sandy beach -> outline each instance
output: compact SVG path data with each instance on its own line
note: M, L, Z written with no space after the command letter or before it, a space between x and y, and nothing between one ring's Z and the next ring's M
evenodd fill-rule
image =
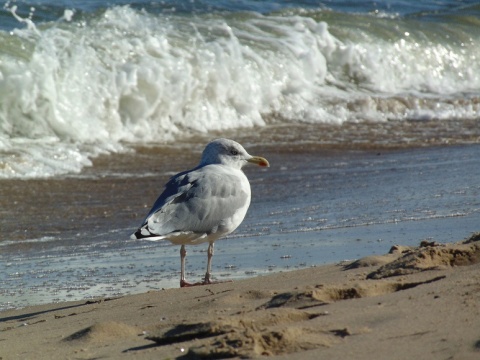
M277 359L353 358L358 359L477 359L480 355L480 263L480 235L476 234L461 242L445 244L424 241L417 247L394 246L388 254L372 256L355 261L316 267L214 285L162 290L120 297L37 306L2 312L0 319L1 359L59 359L130 358L141 359L252 358L266 356Z

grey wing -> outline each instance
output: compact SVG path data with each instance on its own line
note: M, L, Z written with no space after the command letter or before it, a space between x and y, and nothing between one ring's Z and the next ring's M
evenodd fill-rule
M175 175L169 179L162 194L158 197L153 206L145 218L142 225L143 227L147 222L148 218L153 214L161 210L165 206L176 198L186 192L191 186L192 181L190 174L194 173L195 169L183 172L182 172Z
M222 231L228 219L232 218L238 210L249 204L250 196L240 184L242 180L235 174L218 173L214 171L199 170L187 173L180 177L170 180L164 192L156 202L143 227L143 233L147 234L146 229L153 236L167 236L172 233L180 233L208 234ZM172 186L177 190L172 192ZM176 192L168 197L167 195Z
M187 174L195 170L194 170L182 172L170 178L165 186L164 190L155 202L153 206L143 221L142 224L134 234L132 234L132 238L136 238L138 239L148 237L157 237L164 234L154 234L149 231L148 226L148 221L155 213L162 213L173 200L186 192L191 187L191 183Z

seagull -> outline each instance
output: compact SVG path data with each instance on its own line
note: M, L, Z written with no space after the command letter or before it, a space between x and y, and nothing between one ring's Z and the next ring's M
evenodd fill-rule
M211 284L211 264L214 251L214 241L231 233L242 223L250 204L251 198L251 191L249 182L241 167L250 163L269 168L269 162L263 157L249 155L242 145L232 140L222 138L214 140L207 144L202 154L201 161L197 167L174 175L167 183L163 192L156 201L140 227L130 238L135 239L142 239L154 241L167 240L174 244L180 245L181 269L180 287ZM185 246L201 244L209 242L207 254L207 268L205 276L202 282L192 283L187 282L185 278L185 259L187 254Z

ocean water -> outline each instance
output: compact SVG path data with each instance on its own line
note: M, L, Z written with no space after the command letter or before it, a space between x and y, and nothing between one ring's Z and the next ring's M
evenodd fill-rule
M100 154L123 152L140 145L179 142L199 134L273 124L336 124L374 122L380 131L391 123L431 122L442 127L446 121L468 122L478 129L480 76L480 5L475 1L322 1L108 1L19 1L5 1L0 12L0 178L11 179L45 178L79 172ZM472 138L458 139L460 131L453 131L452 141L472 142ZM478 141L478 130L473 134Z
M165 243L136 242L129 239L171 175L196 165L205 142L221 135L239 140L252 154L266 156L273 166L268 169L246 168L252 187L252 205L243 224L229 238L217 242L212 271L217 278L237 279L384 253L394 244L416 245L423 239L443 242L460 240L480 229L480 5L475 1L205 1L5 1L0 11L0 310L22 306L108 296L179 286L179 248ZM191 247L187 259L188 280L197 281L205 272L206 247Z

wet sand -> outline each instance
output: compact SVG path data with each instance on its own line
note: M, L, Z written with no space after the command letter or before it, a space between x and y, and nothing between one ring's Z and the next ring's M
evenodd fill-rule
M207 286L149 292L136 295L31 307L2 312L0 318L1 359L90 359L94 358L131 359L173 359L254 358L266 356L277 359L353 358L358 359L477 359L480 354L480 263L480 238L478 234L463 242L452 244L423 243L417 247L396 247L383 256L373 256L353 262L323 266Z

